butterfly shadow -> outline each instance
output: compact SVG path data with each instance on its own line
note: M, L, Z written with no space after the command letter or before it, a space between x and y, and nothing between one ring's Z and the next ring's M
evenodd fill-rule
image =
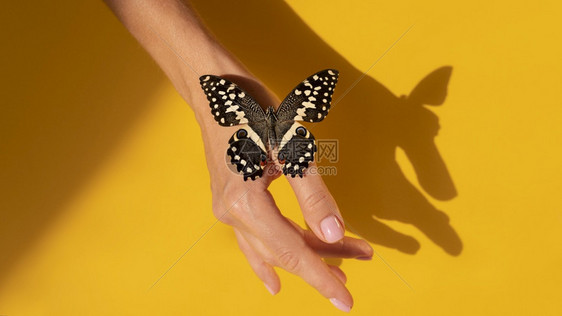
M416 172L419 184L426 194L437 200L450 200L457 195L455 186L434 140L439 129L438 116L425 105L444 105L452 67L446 66L437 69L424 78L408 96L397 96L375 79L367 76L333 107L327 119L320 123L307 125L318 139L338 139L337 175L323 177L342 211L348 229L373 243L389 247L408 254L415 254L420 248L419 240L393 229L388 223L394 221L412 225L448 254L455 256L462 252L463 243L443 210L438 210L422 192L406 178L396 159L396 150L402 148ZM324 41L283 1L262 1L224 2L217 0L195 0L193 4L216 36L264 82L282 98L303 78L321 69L334 68L340 70L340 80L333 99L337 101L362 73Z

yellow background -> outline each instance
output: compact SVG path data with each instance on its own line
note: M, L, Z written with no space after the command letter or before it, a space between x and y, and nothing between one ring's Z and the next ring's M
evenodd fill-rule
M217 36L281 97L308 74L331 66L341 71L336 100L413 24L412 28L336 106L327 120L312 130L319 139L340 139L340 160L337 177L326 178L349 224L371 243L380 256L367 263L354 260L333 261L346 272L356 315L556 315L562 313L561 293L562 237L560 142L562 134L560 85L562 80L561 5L556 1L289 1L250 1L230 4L217 1L198 1L197 6ZM216 221L211 212L211 198L200 133L191 111L149 57L102 3L77 1L37 2L9 1L0 10L1 59L0 158L0 315L179 315L262 314L277 315L315 313L336 315L341 313L299 278L280 271L283 290L273 298L255 277L237 246L231 229L219 222L149 291L150 286ZM404 98L427 74L446 64L453 68L446 101L440 106L409 105L396 115L384 109L402 107ZM271 185L282 212L303 224L295 198L284 178ZM446 81L442 76L426 87L421 97L439 93ZM427 188L419 183L415 170L427 176ZM445 165L434 162L438 151ZM397 147L401 137L407 138L406 145ZM390 266L412 287L407 287Z

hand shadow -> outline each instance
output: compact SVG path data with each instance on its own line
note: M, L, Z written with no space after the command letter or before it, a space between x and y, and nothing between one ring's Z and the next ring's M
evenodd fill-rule
M373 82L362 83L346 103L332 113L336 117L317 129L325 135L332 131L338 131L339 148L336 177L330 176L323 177L344 214L348 228L372 242L412 254L417 252L420 246L417 240L394 230L379 220L394 220L413 225L450 255L458 255L462 250L461 240L449 223L448 216L434 207L405 177L396 160L395 156L397 147L402 148L413 166L421 186L428 194L437 199L446 200L456 197L456 190L442 158L434 142L439 128L437 116L422 105L426 104L439 105L445 100L446 88L451 73L452 67L442 67L433 72L420 82L408 97L396 97L373 88Z
M372 242L410 254L416 253L420 247L419 242L412 237L396 231L379 220L394 220L413 225L450 255L459 255L462 250L462 242L450 223L447 215L433 206L403 174L395 158L397 147L403 149L415 170L421 187L432 197L445 201L456 196L456 190L445 164L434 142L439 127L437 116L423 105L441 105L445 99L447 86L452 68L442 67L431 73L418 84L408 97L396 97L382 84L367 76L335 105L328 118L319 124L309 125L317 139L339 139L339 160L336 165L338 176L325 176L324 179L343 213L348 229ZM196 0L193 4L210 28L226 47L242 60L259 78L282 97L308 75L325 68L334 68L340 70L340 81L333 100L338 99L362 73L326 43L283 1L259 1L225 2L217 0Z

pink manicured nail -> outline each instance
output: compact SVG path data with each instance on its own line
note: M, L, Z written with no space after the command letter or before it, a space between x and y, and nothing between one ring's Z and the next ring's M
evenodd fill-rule
M327 217L320 222L321 230L327 242L332 243L338 241L344 237L344 233L343 228L339 221L336 217L332 215Z
M276 294L265 282L264 285L266 288L271 294L271 295L275 295Z
M331 298L330 301L334 306L342 311L346 312L350 312L351 308L351 307L346 305L340 301L335 298Z

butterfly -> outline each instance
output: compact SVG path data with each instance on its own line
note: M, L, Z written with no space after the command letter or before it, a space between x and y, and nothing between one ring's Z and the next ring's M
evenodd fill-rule
M247 93L235 84L224 78L213 75L204 75L200 77L200 85L208 100L214 119L222 126L232 126L243 125L229 140L229 147L227 151L231 164L236 167L237 172L243 175L244 181L249 179L255 180L263 175L264 168L267 163L268 152L277 148L277 157L285 175L302 177L309 164L314 161L314 156L317 149L314 137L310 131L298 122L320 122L326 117L330 109L333 93L338 80L339 71L332 69L326 69L313 74L303 81L292 90L281 103L277 110L270 106L265 110Z

